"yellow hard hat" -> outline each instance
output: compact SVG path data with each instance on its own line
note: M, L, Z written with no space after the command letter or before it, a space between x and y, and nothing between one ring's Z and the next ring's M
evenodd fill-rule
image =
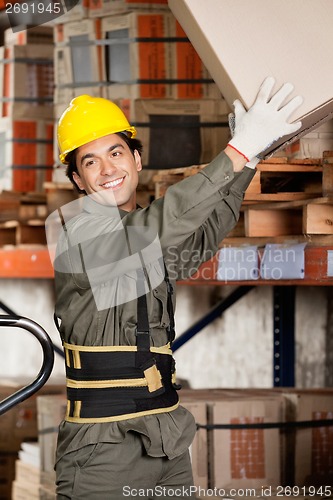
M101 137L114 133L127 131L132 139L136 134L136 128L131 126L123 112L116 104L107 99L85 95L80 95L72 100L69 106L60 117L58 125L58 142L60 153L59 158L62 163L66 163L66 158L67 154L79 147Z

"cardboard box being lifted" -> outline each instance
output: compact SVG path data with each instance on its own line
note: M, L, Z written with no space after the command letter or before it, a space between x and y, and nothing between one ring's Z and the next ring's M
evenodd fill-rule
M252 105L262 81L268 76L274 76L276 80L275 91L285 82L292 82L296 88L290 97L300 94L305 98L302 106L290 117L291 121L302 120L302 128L296 135L286 136L272 144L261 156L268 157L318 126L325 121L333 117L333 65L329 63L333 49L332 23L333 13L333 3L326 0L265 0L206 0L169 0L169 5L230 106L236 98L240 98L247 109Z

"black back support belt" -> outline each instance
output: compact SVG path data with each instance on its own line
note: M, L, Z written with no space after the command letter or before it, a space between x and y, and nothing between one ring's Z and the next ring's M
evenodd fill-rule
M79 368L73 366L67 367L67 386L68 408L67 420L73 422L103 422L120 420L142 415L170 411L178 406L178 395L174 387L173 368L173 359L168 347L156 348L151 352L151 358L141 367L132 366L138 351L122 352L113 351L95 352L93 346L91 351L80 352L79 346L75 346L75 357L77 362L80 358ZM70 347L65 343L66 357L74 361ZM91 369L92 364L96 363L103 357L103 364ZM120 365L123 370L118 370Z
M66 421L82 423L110 422L152 414L171 411L178 407L179 402L175 380L175 363L172 356L171 345L175 335L174 330L174 318L172 300L172 286L169 280L165 265L165 278L168 293L167 302L167 308L170 320L168 331L169 344L162 347L151 347L151 343L146 294L144 293L146 277L143 270L137 270L137 315L136 346L78 346L64 343L66 362L67 394L68 402Z

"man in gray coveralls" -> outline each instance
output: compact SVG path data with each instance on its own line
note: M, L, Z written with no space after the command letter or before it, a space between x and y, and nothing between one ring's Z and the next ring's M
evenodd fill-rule
M235 102L235 130L230 143L212 162L198 173L170 187L163 198L155 200L145 209L136 205L136 191L141 163L141 143L134 138L136 131L116 105L108 100L84 95L75 98L59 120L58 135L61 161L67 165L67 174L73 183L85 195L81 212L72 217L64 215L55 263L56 315L61 321L60 331L66 356L68 407L65 419L60 425L56 464L58 499L103 500L140 497L149 498L185 498L195 495L189 453L189 448L196 430L193 416L179 404L171 346L174 335L175 280L185 279L218 250L219 244L236 224L245 191L255 173L256 157L278 138L296 132L302 124L287 121L302 101L299 96L284 104L293 89L292 84L285 84L271 97L275 79L266 78L253 105L247 112L239 101ZM181 260L186 250L186 261Z

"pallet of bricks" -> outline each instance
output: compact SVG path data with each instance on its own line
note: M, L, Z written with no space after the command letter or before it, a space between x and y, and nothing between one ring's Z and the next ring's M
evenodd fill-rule
M143 142L143 164L146 169L144 175L150 170L183 166L210 161L226 144L229 132L227 121L228 107L197 54L169 9L166 0L144 0L140 2L128 0L102 1L98 2L91 0L83 18L79 20L60 19L54 28L55 56L55 119L57 120L73 98L81 94L108 98L118 104L138 131L137 138ZM59 164L57 147L55 142L54 161Z
M216 496L237 498L251 496L259 498L288 497L288 488L293 487L296 496L305 498L309 495L318 498L323 496L332 497L333 464L333 393L332 389L311 389L278 388L274 389L219 389L181 390L180 395L181 404L191 411L197 424L197 432L190 450L197 496L203 498Z
M322 158L296 158L278 157L264 160L257 165L257 171L246 192L242 206L239 222L233 230L227 237L226 243L243 244L251 241L255 243L269 239L271 241L280 241L291 236L301 239L305 237L320 244L332 244L333 238L333 151L322 151ZM155 188L155 199L164 195L168 187L200 171L206 165L202 164L189 167L161 170L152 175ZM333 122L332 125L332 140L330 144L333 148Z
M38 441L37 404L37 395L33 396L1 415L0 438L0 500L17 500L17 497L12 496L13 482L16 481L16 471L18 458L21 451L22 443L26 443L30 446ZM10 378L11 379L1 381L0 390L0 400L3 400L32 381L28 379L24 380L20 379ZM65 390L65 381L61 380L49 382L40 390L39 395L54 394L64 394ZM29 496L24 499L28 500Z

